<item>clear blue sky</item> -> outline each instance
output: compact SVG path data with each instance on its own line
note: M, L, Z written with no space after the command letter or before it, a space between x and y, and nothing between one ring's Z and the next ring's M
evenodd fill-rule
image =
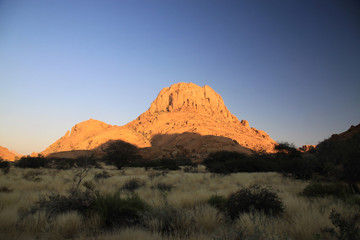
M360 1L311 0L307 1L283 0L214 1L187 0L99 1L83 0L0 0L0 145L23 154L41 151L62 136L76 123L92 118L116 125L124 125L146 111L161 89L178 82L192 82L201 86L208 85L221 95L230 111L240 119L248 119L250 126L266 131L275 141L289 141L299 146L305 144L316 144L332 134L347 130L350 126L360 124Z

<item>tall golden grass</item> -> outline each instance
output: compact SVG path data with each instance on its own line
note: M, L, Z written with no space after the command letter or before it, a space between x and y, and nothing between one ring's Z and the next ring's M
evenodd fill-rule
M12 168L8 175L0 174L0 188L5 188L10 191L0 193L0 239L87 239L109 240L114 239L286 239L303 240L311 239L322 234L320 229L332 226L329 215L334 208L341 212L351 211L351 207L339 200L329 198L309 199L299 195L308 182L301 181L284 178L278 173L240 173L228 175L216 175L205 171L201 166L198 173L186 173L180 170L162 174L153 170L146 171L142 168L131 168L124 170L107 169L112 177L95 180L94 175L104 171L99 169L91 169L83 181L92 181L100 193L112 193L122 191L122 187L125 182L135 177L144 180L147 184L134 191L152 208L162 208L170 205L179 212L176 225L180 226L179 233L169 237L159 232L162 222L156 219L150 218L143 223L143 227L124 228L109 232L100 230L100 221L98 216L92 216L85 219L78 213L74 211L58 215L54 221L48 221L44 213L40 212L21 218L22 214L31 208L39 200L39 196L54 192L65 194L73 184L74 170L64 170L42 169L37 170ZM255 212L243 214L234 222L227 221L225 216L216 209L207 204L207 200L213 195L227 196L243 187L249 186L255 184L268 185L277 190L286 207L285 212L281 217L274 218ZM167 192L151 188L159 183L171 184L173 189Z

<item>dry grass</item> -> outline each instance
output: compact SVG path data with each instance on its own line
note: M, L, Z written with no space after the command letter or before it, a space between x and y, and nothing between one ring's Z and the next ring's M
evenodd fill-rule
M133 168L123 171L107 169L111 177L98 180L94 180L94 175L104 171L99 169L91 169L83 181L92 181L100 193L110 193L119 192L125 182L136 177L146 182L145 186L134 191L153 208L162 208L166 205L178 210L176 225L181 226L172 236L162 235L159 230L163 224L159 219L149 218L144 224L148 228L129 228L119 229L115 232L104 232L100 230L100 221L98 216L91 216L85 219L78 212L71 212L59 215L52 221L48 221L43 211L20 219L21 214L34 206L40 195L48 194L55 191L64 195L73 183L74 170L52 170L44 169L36 170L12 168L9 174L0 176L0 187L6 187L14 191L0 193L0 239L66 239L70 238L107 240L116 239L237 239L241 237L245 239L292 239L296 240L313 239L315 235L321 233L322 228L332 226L328 217L333 207L340 212L350 211L350 207L341 202L330 199L314 199L310 200L298 195L308 183L284 178L278 173L240 173L223 176L209 173L200 168L200 173L185 173L181 171L171 171L165 175L155 171L146 171L141 168ZM205 202L213 195L221 195L226 197L240 188L249 186L254 184L270 185L277 190L286 207L284 215L278 218L270 218L259 213L242 214L235 223L228 222L223 214ZM170 191L161 191L152 187L159 183L165 183L174 186Z

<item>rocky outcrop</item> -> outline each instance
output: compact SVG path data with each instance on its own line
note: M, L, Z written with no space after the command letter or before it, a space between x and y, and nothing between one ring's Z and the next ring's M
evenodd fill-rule
M0 146L0 157L5 160L12 161L13 161L17 158L15 157L20 157L20 155L13 151L11 151L4 147Z
M158 96L151 104L150 108L137 119L141 120L150 116L154 116L160 113L165 113L186 112L184 113L198 112L205 113L209 117L216 119L226 119L230 121L239 121L236 117L232 115L225 105L220 95L215 92L211 87L207 86L201 87L192 83L179 83L171 86L160 91Z
M130 129L126 127L121 127L109 125L103 122L92 119L77 124L61 138L51 145L40 154L47 156L53 153L60 152L78 150L91 150L105 143L110 140L114 140L118 139L125 140L140 147L149 147L150 145L149 141L144 138L141 134L137 133Z
M123 126L112 126L100 121L91 119L76 125L61 138L41 153L47 155L55 152L81 150L88 150L97 148L110 140L120 139L136 145L142 149L143 156L150 158L161 157L175 157L184 154L188 157L201 158L205 156L210 152L221 150L229 150L249 153L255 151L272 152L276 143L263 131L250 127L248 121L244 120L239 121L237 117L231 114L225 105L220 95L208 86L201 87L191 83L179 83L163 89L151 104L149 109L133 121Z
M152 103L149 109L135 120L126 125L145 136L150 141L153 136L161 134L180 134L186 132L197 133L201 135L222 136L236 141L239 145L250 149L256 151L272 152L276 142L270 138L266 132L254 128L250 128L248 121L244 120L239 121L237 117L231 114L225 105L220 95L208 86L200 87L192 83L179 83L163 89Z
M307 152L315 150L316 146L317 145L304 145L298 149L303 152Z

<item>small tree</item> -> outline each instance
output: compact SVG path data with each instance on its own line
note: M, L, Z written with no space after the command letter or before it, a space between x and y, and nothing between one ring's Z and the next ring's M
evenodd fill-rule
M119 169L129 165L129 164L135 160L139 159L140 157L138 153L138 149L136 146L121 140L115 140L110 142L104 151L105 151L105 159L108 163L113 164Z
M9 161L6 161L2 159L4 158L0 157L0 167L4 174L8 174L10 170L10 165Z

